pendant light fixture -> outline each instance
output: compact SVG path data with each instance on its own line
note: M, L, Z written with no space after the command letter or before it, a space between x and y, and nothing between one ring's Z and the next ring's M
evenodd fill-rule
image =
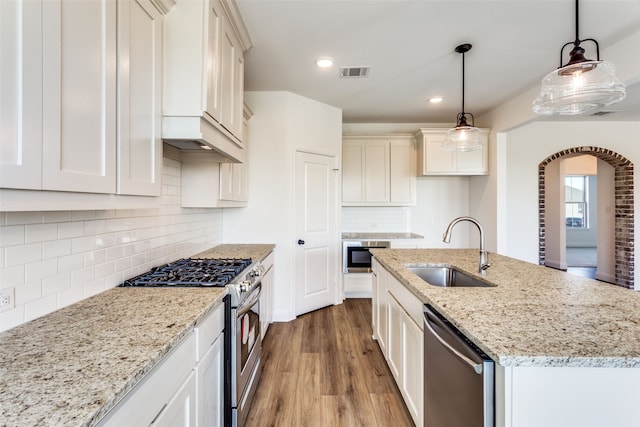
M465 54L473 47L469 43L460 45L455 48L455 52L462 54L462 110L457 116L456 123L456 127L448 130L445 139L442 144L442 149L446 151L467 151L478 150L483 147L483 140L481 134L481 130L474 125L474 118L472 114L464 111L465 73ZM470 117L471 124L468 123L467 116Z
M575 0L575 41L564 44L561 49L560 56L560 67L545 76L542 80L542 89L533 104L533 111L538 114L549 115L575 115L584 114L604 107L623 100L626 96L625 85L615 77L615 67L612 63L600 60L598 42L594 39L579 39L579 1ZM596 49L596 60L590 60L584 57L585 50L579 45L583 42L594 42ZM573 48L569 54L569 63L562 65L564 48L573 44Z

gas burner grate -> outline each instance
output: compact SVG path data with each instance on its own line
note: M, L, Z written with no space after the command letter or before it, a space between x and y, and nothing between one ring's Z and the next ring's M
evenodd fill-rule
M125 281L119 286L130 287L165 287L169 286L178 287L224 287L252 263L252 259L239 259L233 258L215 259L185 258L152 269L148 272Z

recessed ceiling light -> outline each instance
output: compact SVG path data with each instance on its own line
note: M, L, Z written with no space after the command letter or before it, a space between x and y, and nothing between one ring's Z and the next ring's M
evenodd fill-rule
M443 101L443 97L439 96L436 96L429 98L429 102L432 103L439 103Z
M316 61L316 65L321 68L327 68L331 67L334 63L334 62L333 58L327 57L321 57Z

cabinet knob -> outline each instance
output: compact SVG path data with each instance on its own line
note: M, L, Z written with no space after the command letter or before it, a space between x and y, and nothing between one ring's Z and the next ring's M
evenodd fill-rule
M298 245L304 245L305 243L305 241L301 239L300 239L297 241Z

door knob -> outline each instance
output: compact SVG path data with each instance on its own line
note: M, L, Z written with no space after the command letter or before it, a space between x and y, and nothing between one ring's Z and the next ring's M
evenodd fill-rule
M305 243L305 241L301 239L300 239L297 241L298 245L304 245Z

